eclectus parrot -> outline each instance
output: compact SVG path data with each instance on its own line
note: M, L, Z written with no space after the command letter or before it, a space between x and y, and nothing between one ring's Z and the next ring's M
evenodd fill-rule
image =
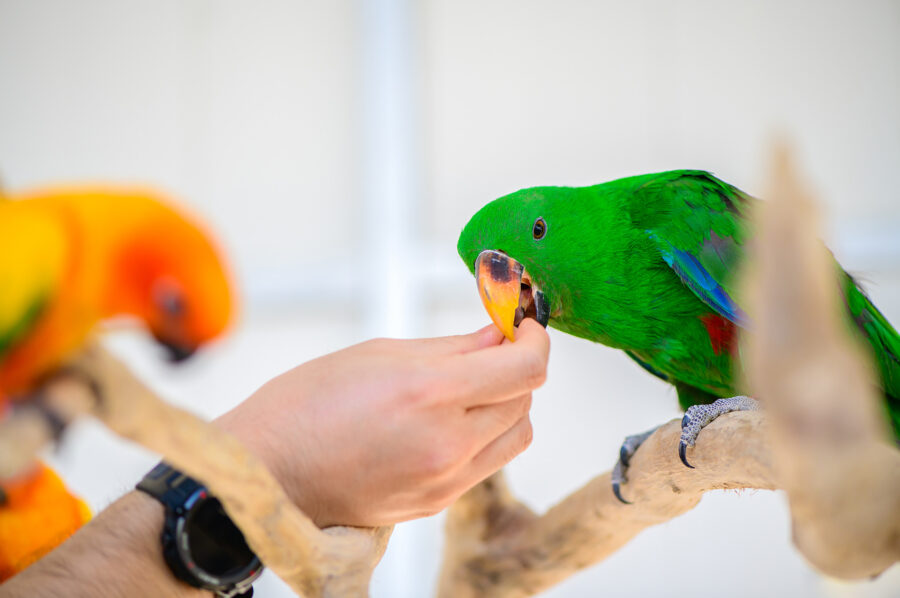
M493 321L512 341L518 321L529 316L564 332L622 350L648 372L674 385L685 414L680 454L686 465L685 448L692 445L701 427L723 412L756 408L755 400L733 396L740 376L740 361L736 346L736 330L750 325L736 292L736 272L744 257L751 230L747 218L755 199L704 171L680 170L625 178L586 188L540 187L521 190L489 203L472 217L459 236L458 253L476 277L479 293ZM851 277L836 264L848 318L868 342L879 371L888 416L896 438L900 438L900 336ZM622 501L619 488L628 459L650 432L626 438L614 476L613 490Z
M81 347L101 320L121 316L136 318L166 348L171 361L183 361L201 345L223 333L232 318L232 297L229 278L219 252L206 232L157 193L141 188L78 187L52 189L14 196L0 194L0 418L17 409L40 403L39 381L60 366ZM57 475L38 462L14 479L0 480L0 581L14 574L63 541L90 517L86 504L68 493Z

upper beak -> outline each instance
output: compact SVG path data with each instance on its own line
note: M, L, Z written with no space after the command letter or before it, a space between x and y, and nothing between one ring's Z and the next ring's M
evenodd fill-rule
M480 253L475 262L475 272L478 289L483 303L492 320L508 339L514 340L514 329L525 317L533 317L545 328L549 319L549 305L543 293L533 282L522 264L501 252L493 250L485 250Z

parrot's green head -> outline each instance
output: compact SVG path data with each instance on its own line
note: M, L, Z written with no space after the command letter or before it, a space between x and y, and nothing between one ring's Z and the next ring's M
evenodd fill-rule
M491 202L475 214L463 229L458 242L458 253L475 277L482 300L493 321L508 338L514 339L514 329L524 317L532 317L545 326L551 318L557 317L565 311L570 287L567 283L576 273L570 270L577 267L577 259L573 259L573 253L583 246L585 225L582 210L571 210L571 203L582 190L574 188L537 187L519 191Z

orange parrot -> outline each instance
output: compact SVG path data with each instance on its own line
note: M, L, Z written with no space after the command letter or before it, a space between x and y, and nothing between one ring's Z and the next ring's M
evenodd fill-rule
M0 417L35 397L36 381L51 373L80 348L101 320L127 315L142 323L167 350L172 362L188 358L198 347L222 334L232 319L233 302L229 279L219 251L200 225L174 208L167 198L144 188L88 187L56 188L14 196L0 194ZM0 581L8 578L59 544L90 517L85 503L68 493L56 474L39 462L12 480L0 480Z

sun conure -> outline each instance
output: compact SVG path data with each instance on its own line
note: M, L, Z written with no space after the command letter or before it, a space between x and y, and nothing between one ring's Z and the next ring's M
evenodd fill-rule
M589 187L538 187L521 190L493 201L476 213L460 233L458 252L477 279L478 290L494 322L511 339L520 318L530 316L561 331L623 350L647 371L675 385L683 409L735 395L740 365L735 344L735 329L750 325L736 292L736 275L752 233L747 218L755 199L704 171L679 170L625 178ZM835 262L849 320L868 341L881 378L887 412L896 437L900 438L900 336L854 281ZM750 400L742 397L734 399L741 409Z
M0 194L0 417L38 401L38 383L79 349L101 320L124 315L142 323L175 361L181 361L226 329L232 317L232 295L228 276L219 251L203 228L160 194L141 188L87 186L49 189L16 195ZM52 471L37 462L32 469L0 483L0 580L13 575L61 542L90 517L85 503L70 494Z

